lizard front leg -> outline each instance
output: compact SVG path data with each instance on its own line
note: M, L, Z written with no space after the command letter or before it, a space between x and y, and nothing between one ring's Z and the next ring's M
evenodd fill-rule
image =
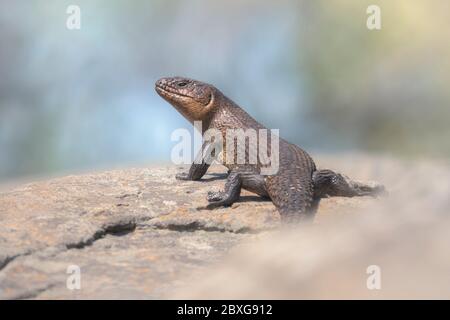
M176 179L178 180L193 181L200 180L204 175L207 171L210 165L205 163L198 164L194 163L193 163L190 168L189 172L185 172L176 174Z
M242 179L240 173L235 172L231 172L228 177L225 186L225 190L222 192L208 192L207 200L211 203L205 208L212 209L223 206L229 206L238 200L240 196L242 185Z
M208 169L213 159L211 153L214 146L209 142L205 142L202 147L202 148L197 155L195 160L192 164L188 172L186 173L182 173L176 174L176 180L186 180L193 181L200 180L204 176Z

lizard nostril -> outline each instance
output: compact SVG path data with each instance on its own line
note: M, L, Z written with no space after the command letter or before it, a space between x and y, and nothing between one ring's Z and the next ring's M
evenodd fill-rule
M165 83L166 82L164 78L160 78L162 79L157 80L155 84L157 86L163 86Z

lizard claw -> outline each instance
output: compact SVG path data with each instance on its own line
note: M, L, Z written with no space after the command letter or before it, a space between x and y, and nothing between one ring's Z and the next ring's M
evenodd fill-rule
M387 196L388 194L384 185L377 183L369 183L369 184L362 187L358 188L358 196L369 196L376 197L383 196Z
M189 178L189 174L184 172L182 173L180 173L176 174L175 178L178 180L187 181L185 180L190 180Z
M215 202L223 200L224 196L224 193L222 192L215 192L209 191L207 195L207 198L208 202Z

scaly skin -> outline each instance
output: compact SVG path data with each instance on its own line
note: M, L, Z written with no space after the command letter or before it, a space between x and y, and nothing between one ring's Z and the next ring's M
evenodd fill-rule
M230 205L239 199L242 188L271 199L285 222L307 220L313 217L321 198L329 196L344 196L349 197L367 195L375 195L384 192L384 187L380 185L371 186L351 180L330 170L317 170L313 160L303 149L280 138L279 143L279 171L272 175L262 176L260 170L263 165L258 160L257 164L249 164L249 148L245 146L246 162L237 166L236 161L227 162L225 156L223 164L229 169L229 175L223 192L208 192L209 209ZM172 78L163 78L157 81L155 87L157 93L171 104L190 122L198 121L202 122L203 133L210 128L218 129L221 133L225 142L227 129L266 129L236 104L211 85L187 78L174 77ZM178 180L200 180L208 169L210 161L202 158L202 163L195 162L191 165L190 172L177 175ZM203 150L211 147L206 141L203 146ZM239 150L235 143L235 161ZM199 157L209 152L200 152ZM225 144L222 153L226 154ZM267 147L270 151L270 139Z

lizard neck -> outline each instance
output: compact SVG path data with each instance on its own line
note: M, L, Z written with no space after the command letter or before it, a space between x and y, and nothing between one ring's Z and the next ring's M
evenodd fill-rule
M227 121L227 114L229 115L233 114L232 108L239 108L237 105L219 91L217 91L215 97L214 106L211 111L206 115L204 119L200 120L202 121L203 134L207 130L213 128L221 128Z

